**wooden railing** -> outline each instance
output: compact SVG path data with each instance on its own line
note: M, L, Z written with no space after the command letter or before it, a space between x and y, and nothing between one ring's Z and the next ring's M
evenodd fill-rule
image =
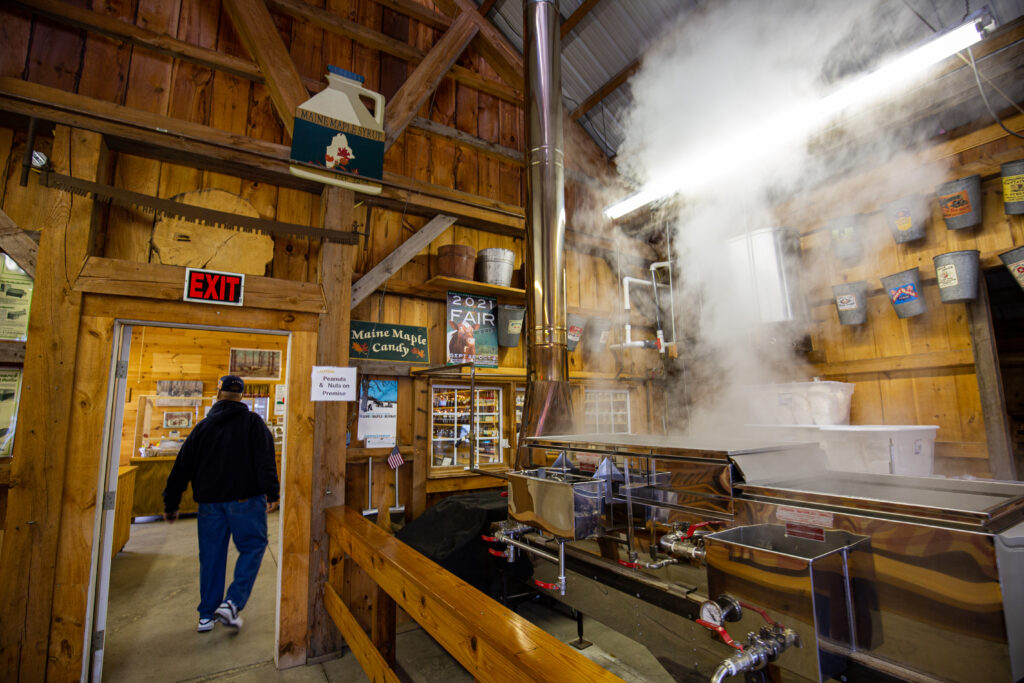
M364 630L341 597L337 579L325 583L325 603L327 610L370 679L374 681L398 681L393 669L393 644L378 634L394 633L395 604L402 608L479 681L622 681L620 679L522 617L498 603L364 518L357 510L341 506L326 510L326 524L331 543L331 557L355 562L394 603L376 610L375 620L385 618L391 622L374 626L372 639Z

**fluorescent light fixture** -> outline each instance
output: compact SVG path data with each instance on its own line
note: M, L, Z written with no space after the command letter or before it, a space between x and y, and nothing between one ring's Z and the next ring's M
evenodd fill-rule
M688 188L704 186L719 179L733 165L737 154L751 161L749 150L758 149L758 159L763 159L844 110L876 99L909 82L930 66L980 41L996 25L990 16L985 15L944 33L923 45L817 101L797 106L772 117L765 123L708 150L687 156L686 160L659 173L657 178L645 184L639 191L604 209L605 216L613 220L628 214L648 204Z

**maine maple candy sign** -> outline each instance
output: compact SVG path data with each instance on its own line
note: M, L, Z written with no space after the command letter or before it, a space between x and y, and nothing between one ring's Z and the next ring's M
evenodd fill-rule
M239 306L243 305L244 279L244 274L232 273L200 269L186 268L186 279L183 300L193 302Z

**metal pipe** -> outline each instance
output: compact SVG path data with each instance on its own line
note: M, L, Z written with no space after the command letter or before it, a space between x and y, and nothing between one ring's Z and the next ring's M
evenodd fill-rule
M527 286L527 358L528 382L524 404L522 437L572 432L574 420L568 380L564 241L565 237L563 119L560 71L560 12L554 0L527 0L524 4L524 59L526 90L526 156L527 174L526 251L525 270ZM521 469L526 463L526 448L517 449L516 467Z

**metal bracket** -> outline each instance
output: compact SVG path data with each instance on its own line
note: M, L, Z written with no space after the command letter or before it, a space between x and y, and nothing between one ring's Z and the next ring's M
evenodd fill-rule
M93 633L91 641L91 651L94 653L104 649L105 632L104 629Z
M102 510L106 511L115 510L116 491L107 491L103 493L102 506Z
M128 361L117 361L115 371L115 376L120 379L126 379L128 375Z

